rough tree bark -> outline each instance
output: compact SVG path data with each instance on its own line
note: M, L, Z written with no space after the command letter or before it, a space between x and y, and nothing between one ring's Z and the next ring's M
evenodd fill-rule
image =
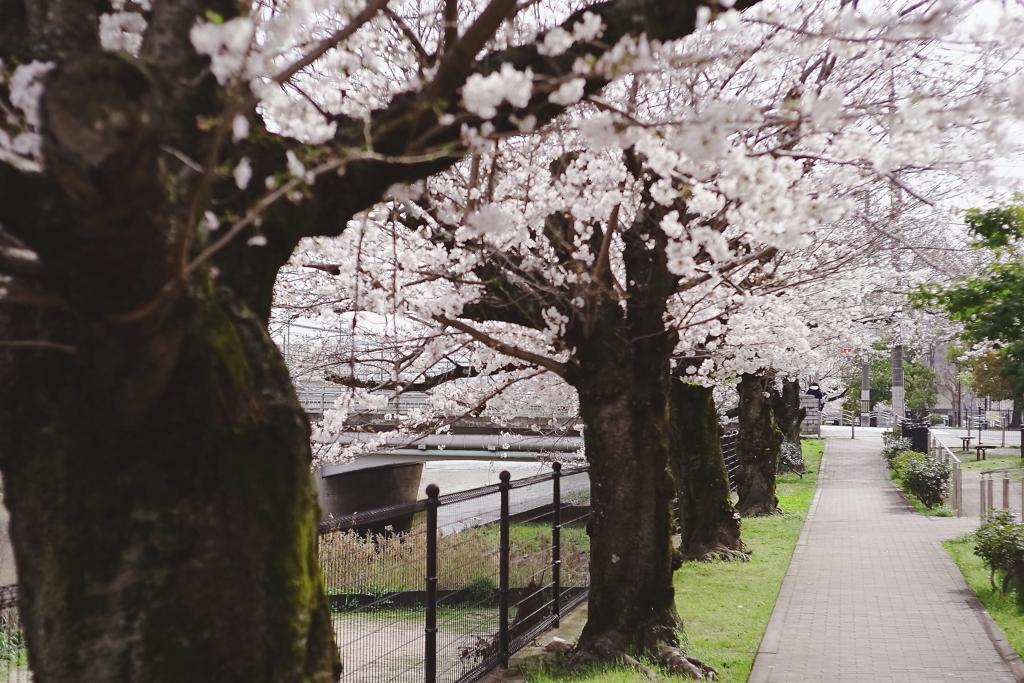
M677 379L672 382L672 409L673 443L671 458L672 471L676 482L679 530L681 540L679 548L684 560L701 560L747 558L740 534L740 518L732 503L728 477L721 447L721 430L711 388L686 383Z
M775 514L778 509L778 500L775 493L776 477L779 455L783 437L774 420L768 389L771 378L765 373L742 375L738 388L739 398L739 433L737 439L737 452L739 460L738 493L737 511L744 517L750 517Z
M806 411L800 408L800 385L798 380L783 379L781 390L777 390L773 384L769 384L769 392L771 396L771 409L777 425L783 436L783 441L796 444L800 444L800 427Z
M189 42L189 29L209 12L228 20L247 7L222 0L182 0L154 3L139 59L101 52L96 26L106 3L0 1L0 57L8 68L36 59L53 63L41 102L44 168L0 159L0 245L4 268L19 261L0 293L0 454L18 571L29 660L38 681L267 682L332 681L340 672L315 548L316 506L309 470L308 427L279 354L266 332L275 275L303 236L338 235L352 216L379 200L391 184L422 178L456 164L463 126L483 123L460 109L458 90L472 71L489 72L510 61L543 79L569 72L575 60L597 55L627 33L670 41L695 28L698 2L660 3L614 0L585 7L565 21L569 32L586 9L599 15L607 27L601 43L578 44L556 58L539 55L535 46L515 47L478 62L460 55L478 55L515 3L496 1L440 60L434 80L417 93L400 94L367 122L337 117L336 137L313 151L265 132L244 89L220 88ZM609 535L608 550L597 551L597 618L587 637L651 643L651 633L672 642L671 551L659 540L668 523L664 447L641 444L629 453L644 463L644 474L629 475L634 463L616 454L598 464L597 529ZM197 260L217 239L198 227L205 210L240 218L265 197L262 178L284 173L286 148L330 160L369 147L382 158L348 162L345 174L323 173L303 189L303 201L274 203L219 251ZM550 102L546 89L537 87L528 107L502 109L492 122L498 132L518 131L515 121L533 114L542 125L565 109ZM656 395L637 390L611 397L596 388L588 394L588 420L604 419L636 398L658 407ZM249 117L253 133L237 145L223 144L236 112ZM239 191L229 173L243 156L251 160L254 182ZM646 611L626 608L620 589L639 599L656 585ZM625 522L641 500L650 534ZM635 442L652 423L630 417L625 433ZM601 450L624 438L594 429L594 448ZM410 163L386 157L437 153L435 160ZM585 92L597 92L607 81L588 77ZM267 246L245 246L257 234ZM456 123L439 123L449 112Z
M590 565L591 586L588 621L570 660L576 665L593 660L621 659L632 651L662 659L673 671L701 678L712 669L678 651L682 625L675 606L672 576L682 560L671 541L675 487L669 463L672 440L670 360L678 334L664 323L667 302L678 282L666 265L665 236L658 226L669 209L650 201L649 189L654 180L649 177L641 198L643 209L623 235L626 272L626 310L611 296L601 296L591 320L574 320L567 329L566 344L576 348L576 363L565 377L578 390L586 450L590 466L592 516L589 529L592 539ZM598 227L592 239L598 248L604 236ZM608 274L599 285L613 291ZM634 159L631 165L638 178L641 172ZM659 244L650 249L649 239Z

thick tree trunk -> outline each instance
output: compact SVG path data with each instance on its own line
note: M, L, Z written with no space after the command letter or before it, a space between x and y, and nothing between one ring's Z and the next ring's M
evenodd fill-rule
M721 431L711 388L674 380L672 384L672 408L673 444L671 455L671 465L676 484L680 544L679 548L684 560L729 559L746 556L740 536L740 519L732 503L728 476L721 448Z
M285 367L261 320L233 301L225 289L193 294L156 323L121 326L80 316L71 323L79 351L75 356L43 351L6 351L0 375L0 459L20 581L22 614L35 681L295 682L336 680L340 672L315 544L318 513L311 479L307 422L297 402Z
M665 325L666 302L676 287L676 278L667 270L664 246L667 238L658 226L667 209L651 201L648 184L642 198L652 211L642 211L629 229L623 232L628 304L626 310L611 296L596 299L591 318L573 321L567 333L567 345L575 348L576 365L566 378L578 391L587 457L590 463L592 517L587 529L591 536L589 618L570 661L576 665L595 660L629 660L629 653L640 653L661 659L671 671L701 679L713 669L678 652L681 624L674 602L673 573L682 559L672 546L674 483L669 464L672 436L670 403L671 381L671 355L678 339L676 332ZM595 254L599 252L603 236L596 230L591 242ZM614 291L605 270L605 292ZM661 248L650 248L649 241L661 242Z
M800 386L798 380L783 379L781 391L776 390L773 384L769 383L769 391L771 395L771 409L777 425L783 436L784 441L795 444L800 444L800 426L805 414L804 410L800 408Z
M668 471L669 429L666 394L637 385L627 365L621 376L580 389L580 408L585 427L585 442L590 466L592 515L589 530L592 539L590 565L590 589L588 621L578 646L584 655L608 660L628 651L639 651L658 656L661 645L678 645L676 630L681 626L675 606L672 579L674 564L671 540L673 483Z
M739 460L738 493L737 511L744 517L750 517L774 514L778 511L778 501L775 491L779 455L783 437L773 418L769 393L770 378L763 374L743 374L738 386L739 398L739 433L737 439L737 452Z

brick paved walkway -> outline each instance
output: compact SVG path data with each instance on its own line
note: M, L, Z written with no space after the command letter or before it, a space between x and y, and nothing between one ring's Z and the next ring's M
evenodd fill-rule
M806 523L750 677L749 683L866 683L964 681L979 683L1013 683L1017 678L1010 671L1024 668L986 615L939 542L976 527L978 520L923 517L908 510L886 476L878 434L858 431L857 440L829 439L818 494Z

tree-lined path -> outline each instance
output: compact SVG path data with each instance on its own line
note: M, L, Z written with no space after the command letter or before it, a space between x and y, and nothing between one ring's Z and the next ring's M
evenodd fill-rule
M886 475L878 430L858 430L857 439L829 439L823 462L818 496L808 517L751 674L750 683L849 682L934 683L941 680L986 683L1011 683L1022 678L1024 666L983 611L940 542L976 527L977 519L922 517L907 508Z

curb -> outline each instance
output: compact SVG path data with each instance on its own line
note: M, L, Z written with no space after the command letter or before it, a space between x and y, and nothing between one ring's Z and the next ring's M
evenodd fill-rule
M789 580L796 574L795 568L803 561L810 524L815 514L822 488L822 482L829 476L826 467L832 439L826 439L824 451L819 466L818 485L806 516L771 616L755 657L747 683L766 683L770 680L778 647L783 630L782 625L796 590L796 579Z
M1024 662L1009 642L1005 639L1000 628L994 621L974 592L966 582L962 574L946 552L946 559L952 564L955 571L954 579L961 595L977 617L983 629L1012 675L1018 683L1024 683Z

